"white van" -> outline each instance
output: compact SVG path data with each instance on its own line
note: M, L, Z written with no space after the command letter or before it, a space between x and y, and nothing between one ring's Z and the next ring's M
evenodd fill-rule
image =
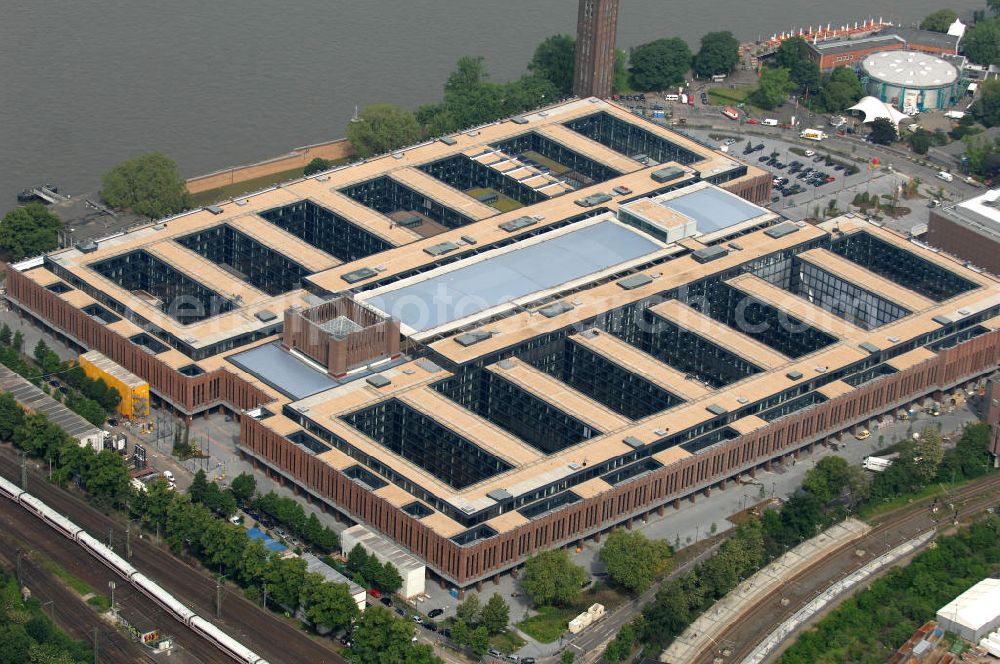
M954 178L953 179L953 175L945 171L937 172L937 177L942 180L948 182L952 182Z
M779 124L778 123L777 119L769 118L761 120L761 124L765 126L776 126Z
M675 94L665 94L664 97L665 101L674 102L678 101L679 99L679 95Z

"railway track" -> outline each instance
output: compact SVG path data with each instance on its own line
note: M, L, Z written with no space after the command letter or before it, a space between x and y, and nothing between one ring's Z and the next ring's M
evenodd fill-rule
M698 664L712 664L716 662L740 662L769 634L803 605L843 577L863 565L873 556L880 555L891 548L920 534L952 523L952 513L947 504L954 505L958 521L976 515L1000 497L1000 474L994 474L954 491L942 504L937 514L931 514L929 503L908 506L882 516L870 532L861 538L840 547L788 579L785 584L764 596L754 605L749 607L716 638L712 646L701 651L693 661ZM856 556L859 548L872 555Z
M129 562L203 617L212 616L213 623L266 658L271 664L306 662L318 664L346 664L345 660L321 640L313 638L290 623L270 614L248 600L230 585L224 591L222 618L216 620L216 582L201 571L156 545L135 528L130 539L131 554ZM116 519L98 511L76 495L49 483L30 461L28 490L56 510L65 515L104 543L110 541L115 552L125 557L125 525ZM13 481L20 481L20 462L12 447L0 445L0 475Z

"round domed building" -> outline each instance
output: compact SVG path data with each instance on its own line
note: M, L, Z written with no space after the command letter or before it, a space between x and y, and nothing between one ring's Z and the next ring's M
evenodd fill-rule
M955 66L936 56L918 52L905 51L887 51L871 54L861 61L859 74L862 85L867 89L868 93L906 113L944 108L953 104L956 100L959 86L959 71Z

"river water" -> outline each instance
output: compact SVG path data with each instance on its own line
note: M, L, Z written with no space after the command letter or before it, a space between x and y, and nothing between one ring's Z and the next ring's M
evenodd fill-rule
M441 85L460 55L484 55L495 81L516 77L523 71L536 45L549 34L575 32L577 0L93 0L0 0L0 204L0 212L13 204L15 192L29 185L51 182L70 194L97 190L101 173L123 159L156 149L175 157L187 177L280 154L294 147L341 137L355 107L386 100L411 108L441 98ZM624 48L661 37L680 36L696 46L703 32L731 29L742 41L796 27L883 17L909 24L941 6L940 0L841 0L834 5L806 0L622 0L618 44ZM947 4L964 14L982 6L981 0L956 0Z

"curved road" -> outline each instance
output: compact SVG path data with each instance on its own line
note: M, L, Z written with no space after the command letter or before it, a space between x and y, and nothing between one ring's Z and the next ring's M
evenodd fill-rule
M148 537L140 539L136 531L131 538L131 563L205 618L213 622L227 633L266 658L271 664L307 662L311 664L345 664L346 660L328 646L330 642L312 638L292 623L279 618L250 602L231 584L224 589L222 619L215 619L216 583L200 570L175 557L166 550L153 544ZM76 495L49 484L42 474L35 469L36 462L29 461L28 490L107 544L110 531L115 551L124 557L124 524L98 511ZM8 444L0 447L0 475L19 483L20 469L15 450ZM217 656L216 661L225 661Z

